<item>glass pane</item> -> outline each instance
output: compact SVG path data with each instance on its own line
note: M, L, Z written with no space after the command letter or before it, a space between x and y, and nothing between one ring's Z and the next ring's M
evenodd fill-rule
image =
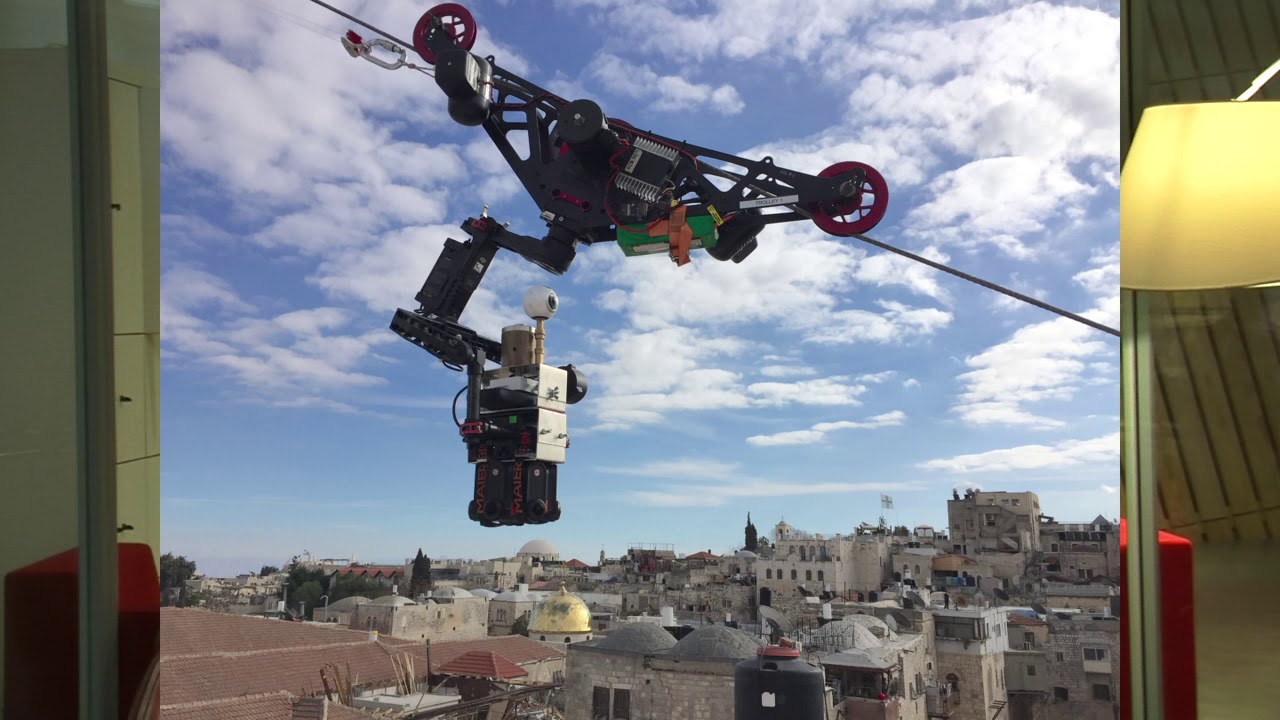
M1280 587L1272 571L1275 559L1272 542L1280 529L1280 287L1149 294L1153 388L1154 462L1160 527L1170 534L1162 539L1161 586L1164 622L1194 629L1196 673L1213 681L1196 683L1197 706L1216 715L1254 712L1249 708L1274 707L1280 694L1267 679L1275 674L1270 652L1277 634L1258 631L1280 623L1280 603L1251 603L1247 617L1238 611L1243 597L1275 598ZM1169 548L1176 548L1177 537L1188 543L1190 561L1183 566ZM1178 656L1165 633L1165 663Z
M75 132L73 57L69 50L67 4L42 0L0 3L0 166L0 213L5 227L0 247L0 342L0 463L0 572L6 587L0 598L0 673L6 682L0 689L0 707L5 717L76 716L76 694L63 692L45 704L31 688L53 688L44 673L66 674L53 682L74 689L79 645L77 635L80 587L76 559L80 543L79 491L82 474L81 394L83 390L78 295L80 254L75 196L77 153L71 142ZM57 653L57 665L27 659L38 651ZM43 623L20 622L25 617L47 618ZM59 624L71 628L70 632L50 631Z

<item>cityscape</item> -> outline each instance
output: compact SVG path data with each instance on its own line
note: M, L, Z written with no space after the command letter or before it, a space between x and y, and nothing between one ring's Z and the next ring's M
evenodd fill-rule
M164 718L470 718L512 718L726 720L734 718L735 667L766 649L788 648L822 673L826 717L865 720L1115 719L1119 712L1120 526L1104 516L1066 522L1047 513L1035 492L954 491L946 501L947 528L894 526L881 519L831 534L791 526L784 518L758 528L748 515L736 551L725 554L655 542L602 550L597 558L563 557L551 542L531 538L514 556L479 560L431 558L421 550L403 562L375 564L303 554L229 579L205 576L186 558L167 554L162 561L161 708Z

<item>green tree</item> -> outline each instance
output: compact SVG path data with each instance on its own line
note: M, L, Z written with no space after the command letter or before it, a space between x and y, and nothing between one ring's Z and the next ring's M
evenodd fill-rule
M528 637L528 614L526 613L517 619L513 624L511 630L510 635L522 635Z
M374 581L367 578L350 574L337 576L329 592L331 604L343 598L357 596L371 598L375 598L388 593L390 589L384 588Z
M756 529L751 520L750 515L748 512L747 523L745 530L745 549L754 553L758 548L758 534Z
M315 608L322 603L321 597L325 595L324 585L314 580L309 580L300 585L296 592L290 592L290 604L303 608L304 618L310 619Z
M286 581L288 603L290 608L297 607L300 602L307 602L307 610L308 614L313 605L321 596L325 594L329 584L329 578L325 571L319 568L306 568L293 561L290 567ZM302 597L300 594L309 583L314 584L315 591L313 596Z
M417 597L423 595L431 589L431 560L425 556L420 547L412 563L409 593L409 597Z
M160 577L161 597L164 604L174 605L184 607L189 595L185 584L194 574L196 570L196 563L182 556L175 556L171 553L166 553L161 556L160 567Z
M280 570L277 566L271 565L263 565L259 572L259 576L266 576L274 574L280 572Z

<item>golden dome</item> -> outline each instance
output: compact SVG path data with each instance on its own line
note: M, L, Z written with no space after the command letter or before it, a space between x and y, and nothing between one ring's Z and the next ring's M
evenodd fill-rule
M563 583L560 592L547 598L536 606L529 627L530 636L542 634L586 634L591 632L591 614L584 602L575 596L568 593Z

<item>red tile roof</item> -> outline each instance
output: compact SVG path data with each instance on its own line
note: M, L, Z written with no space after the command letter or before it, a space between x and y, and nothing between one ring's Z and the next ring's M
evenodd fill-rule
M162 697L163 706L160 715L161 720L293 720L294 698L287 692L276 692L271 694L242 697L233 697L210 701L189 703L178 707L173 707L167 702L168 698Z
M389 577L405 575L405 568L398 566L350 566L348 567L339 568L333 572L339 575L351 575L375 577L379 575Z
M574 568L586 568L590 566L580 560L576 559L570 559L566 564L567 567Z
M706 551L700 551L686 556L686 559L718 559L718 556Z
M528 675L528 672L506 658L491 651L472 650L456 657L438 668L439 674L496 679L509 679Z
M307 624L215 613L199 609L162 608L161 617L161 701L165 707L286 691L301 697L323 693L319 670L330 664L353 676L358 684L394 684L396 675L391 655L411 654L417 671L424 676L427 670L427 645L388 637L372 643L366 633ZM444 664L472 650L495 652L516 665L563 657L563 652L524 637L517 635L431 645L431 670L438 673ZM244 720L260 720L250 715Z

